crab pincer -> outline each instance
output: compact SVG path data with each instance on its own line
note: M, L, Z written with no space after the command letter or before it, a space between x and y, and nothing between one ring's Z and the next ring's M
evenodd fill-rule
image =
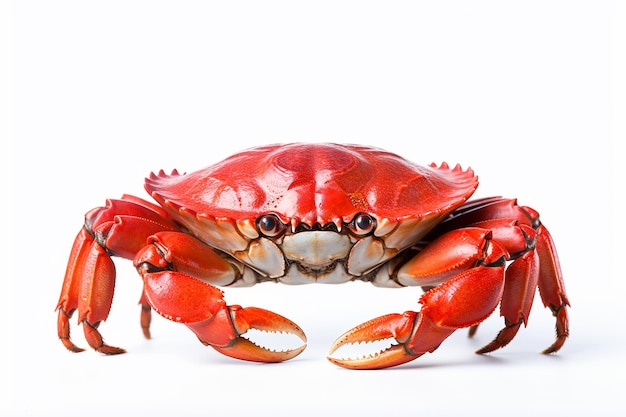
M433 351L449 336L457 329L437 325L428 313L424 314L424 308L420 313L408 311L402 314L389 314L368 321L346 332L335 341L330 350L329 355L331 355L344 345L374 342L390 339L394 340L390 347L379 352L356 358L338 358L329 356L328 360L338 366L351 369L378 369L396 366L415 360L424 354Z
M207 283L175 271L162 271L155 273L144 273L144 290L150 306L159 314L171 320L182 323L192 330L203 344L208 345L224 355L243 360L259 362L279 362L294 358L306 348L306 337L302 329L290 320L276 313L256 307L244 308L238 305L228 306L224 300L222 291ZM278 332L296 335L304 344L296 349L274 350L258 345L243 336L251 329L267 332Z
M271 311L253 307L242 308L238 306L229 306L230 317L237 336L226 346L210 345L216 350L224 355L243 360L258 362L282 362L293 358L300 354L306 347L306 336L300 327L288 319ZM295 349L275 350L264 347L245 337L246 332L251 329L267 332L275 332L292 334L298 337L304 344Z
M424 352L416 353L411 350L407 344L413 334L418 313L408 311L403 314L389 314L365 322L348 331L338 338L330 348L328 359L331 363L344 368L355 369L377 369L395 366L411 361L421 356ZM330 356L343 346L354 344L376 342L388 339L395 339L391 346L379 352L354 358L339 358Z

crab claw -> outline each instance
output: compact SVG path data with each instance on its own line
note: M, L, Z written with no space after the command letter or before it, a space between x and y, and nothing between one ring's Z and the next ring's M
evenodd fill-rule
M328 360L338 366L353 369L379 369L399 365L413 360L419 357L423 353L415 354L407 347L406 343L411 337L416 320L417 312L407 312L403 314L389 314L370 320L346 332L336 340L330 349ZM345 345L380 341L393 338L395 342L388 348L376 353L356 358L338 358L330 356L341 347Z
M288 319L273 312L259 308L253 307L243 308L239 306L228 306L230 318L236 335L227 345L221 346L214 344L210 344L213 348L224 355L243 360L258 362L282 362L293 358L301 353L306 347L306 335L300 327ZM274 350L264 347L243 336L251 329L256 329L264 332L279 333L285 333L297 336L304 344L294 349Z
M306 343L306 336L300 327L286 318L270 311L253 307L243 308L237 305L228 306L224 300L222 291L207 283L180 272L166 270L152 273L148 272L143 273L145 301L159 314L170 320L185 324L198 338L203 343L230 357L251 361L266 362L279 362L293 358L303 351L306 344L293 349L273 350L261 346L241 336L252 329L267 332L276 332L296 335L301 341Z

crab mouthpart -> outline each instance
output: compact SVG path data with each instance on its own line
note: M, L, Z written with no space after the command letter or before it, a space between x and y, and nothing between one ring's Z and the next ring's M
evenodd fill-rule
M286 258L293 262L297 262L299 267L313 271L333 270L338 261L346 258L352 246L348 236L340 234L336 232L324 230L322 231L317 230L315 231L306 231L286 236L283 240L281 247Z
M355 369L377 369L395 366L411 361L420 356L412 353L408 350L405 344L412 333L414 318L408 315L396 314L389 314L368 321L348 331L338 338L330 348L328 359L331 363L344 368ZM356 357L340 358L332 356L337 350L346 345L352 350L364 350L361 348L369 348L374 349L373 353L360 354Z
M238 336L227 347L211 346L216 350L225 355L238 359L257 362L280 362L291 359L300 354L306 347L306 335L300 327L286 318L270 311L254 307L242 308L235 309L231 307L231 314L233 325ZM296 347L280 348L266 347L267 344L273 346L276 342L293 344L294 335L304 344Z

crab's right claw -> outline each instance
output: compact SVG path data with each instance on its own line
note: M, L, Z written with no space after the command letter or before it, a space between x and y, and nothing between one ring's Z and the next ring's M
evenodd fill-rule
M218 342L209 343L215 350L227 356L242 360L258 362L282 362L293 358L300 354L306 347L306 335L300 327L288 319L273 312L259 308L253 307L244 308L237 306L228 306L229 316L227 319L228 323L224 322L225 325L231 325L236 335L223 346ZM274 333L284 333L297 336L303 344L297 348L273 349L265 347L244 336L252 328L263 332ZM218 314L217 321L221 319ZM189 328L193 326L188 324Z
M418 314L414 312L407 312L403 314L389 314L368 321L346 332L336 340L330 349L328 360L338 366L353 369L376 369L396 366L413 360L419 357L423 353L415 354L406 346L413 332ZM380 341L386 339L394 339L390 348L378 352L356 358L339 358L330 356L342 346L347 345Z
M303 351L307 344L294 348L279 348L274 350L261 346L242 336L252 329L270 333L286 333L295 336L306 343L306 336L300 327L286 318L270 311L254 307L243 308L237 305L227 306L221 290L205 282L180 272L165 270L152 273L143 271L145 301L159 314L171 320L182 323L192 330L201 342L212 347L221 353L237 359L260 362L280 362L293 358Z

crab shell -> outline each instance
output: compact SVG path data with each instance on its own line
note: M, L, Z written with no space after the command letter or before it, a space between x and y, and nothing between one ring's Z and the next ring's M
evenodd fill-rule
M183 176L175 171L169 176L162 171L146 179L145 188L169 213L172 217L203 242L237 259L263 277L288 283L323 282L339 283L358 278L372 280L373 271L405 249L412 246L452 211L472 195L479 182L471 169L451 168L446 165L422 167L381 149L354 145L293 143L258 147L236 154L213 166ZM268 236L259 231L258 219L271 213L281 221L281 234ZM355 228L354 219L360 214L368 214L373 220L373 229L362 234ZM256 283L249 280L240 285Z

